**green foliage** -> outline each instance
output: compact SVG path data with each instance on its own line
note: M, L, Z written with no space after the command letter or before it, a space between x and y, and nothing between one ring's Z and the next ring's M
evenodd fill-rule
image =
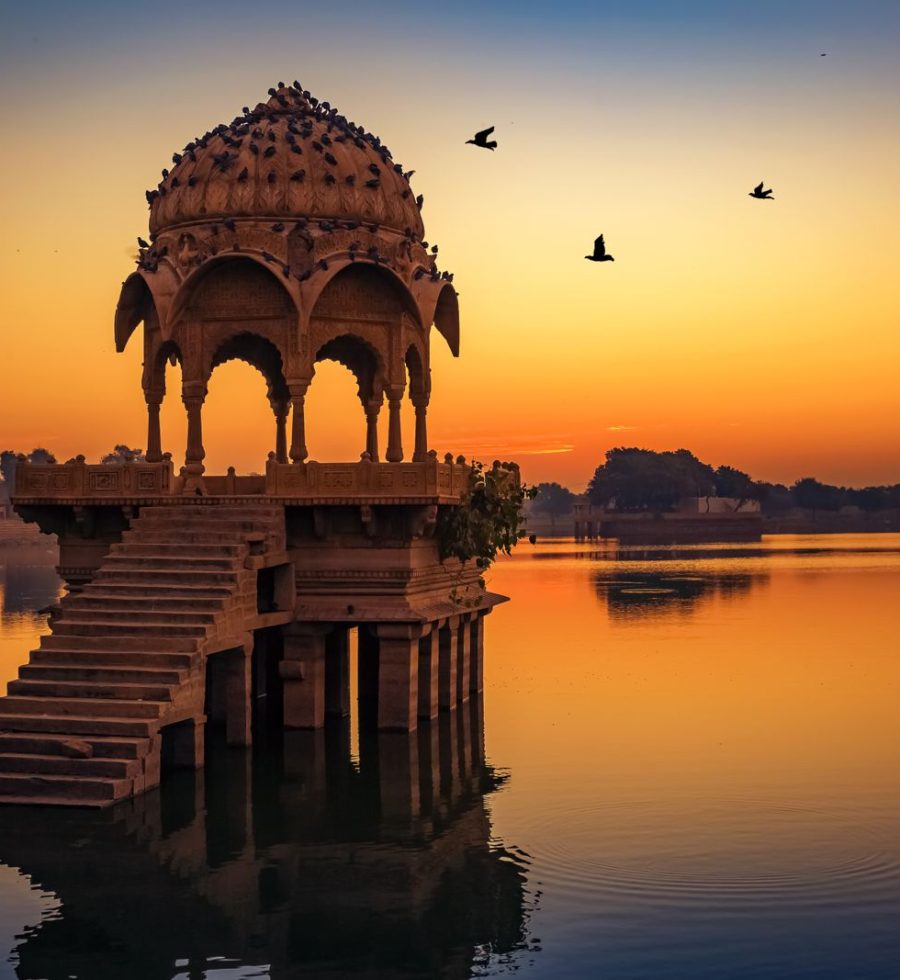
M708 465L703 463L687 450L682 449L672 452L658 452L637 448L616 448L606 452L606 462L598 467L588 487L588 494L592 503L608 507L614 500L616 509L622 511L671 511L676 505L681 497L710 496L715 490L715 471Z
M513 547L526 533L522 528L522 507L525 500L534 498L535 491L521 483L517 464L495 462L488 470L479 461L473 461L470 467L468 485L460 506L442 507L439 512L436 533L441 561L454 557L463 562L474 560L476 567L484 572L500 553L510 554Z
M532 510L536 513L542 513L554 516L562 516L568 514L572 511L575 495L568 489L555 482L538 483L534 488L534 502Z
M138 448L130 448L125 444L116 444L113 451L102 456L100 460L101 464L113 464L122 463L130 460L141 462L146 460L142 450Z

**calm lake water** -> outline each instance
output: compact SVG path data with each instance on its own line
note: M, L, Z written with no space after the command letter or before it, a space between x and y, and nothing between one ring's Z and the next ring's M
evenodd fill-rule
M359 738L345 726L260 741L253 753L211 746L206 772L176 775L164 789L109 813L0 808L0 974L26 978L277 978L522 976L556 978L898 978L900 967L900 535L771 537L758 544L627 550L559 542L524 547L492 571L490 587L513 598L487 619L485 703L446 717L414 736ZM46 624L36 611L52 601L59 587L52 570L15 560L1 572L0 679L10 678Z

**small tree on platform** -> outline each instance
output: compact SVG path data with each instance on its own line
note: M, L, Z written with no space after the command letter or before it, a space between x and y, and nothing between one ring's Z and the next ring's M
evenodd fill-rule
M441 562L453 557L464 563L472 560L481 573L479 586L485 588L484 573L501 553L510 554L517 542L524 536L522 508L525 500L534 498L535 490L521 483L518 464L495 461L488 470L480 461L473 461L468 474L468 484L459 506L443 507L439 510L436 533ZM454 588L452 598L464 604Z

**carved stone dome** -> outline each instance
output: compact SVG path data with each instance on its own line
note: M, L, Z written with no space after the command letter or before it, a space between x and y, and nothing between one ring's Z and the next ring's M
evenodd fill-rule
M382 225L421 240L424 230L420 210L407 178L380 140L343 116L326 102L319 102L296 85L270 89L270 99L188 144L182 152L174 154L172 172L165 171L157 189L148 191L151 236L173 226L235 218L340 220Z

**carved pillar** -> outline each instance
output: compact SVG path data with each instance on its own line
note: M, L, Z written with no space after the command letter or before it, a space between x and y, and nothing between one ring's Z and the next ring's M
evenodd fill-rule
M376 400L371 400L364 403L367 427L366 436L366 450L372 462L379 462L378 445L378 438L377 423L382 404L382 399Z
M186 382L183 386L182 399L187 411L187 444L185 462L185 468L188 476L199 476L203 474L205 468L203 462L205 455L202 437L202 408L207 392L206 385L201 382Z
M412 458L414 462L425 462L428 458L427 422L426 424L428 402L428 398L413 398L415 409L415 435L414 452Z
M387 462L401 462L403 458L401 423L400 415L403 392L403 387L393 386L387 389L389 408L389 423L388 446L386 456Z
M304 407L305 395L309 385L308 381L289 383L289 387L292 409L292 431L290 453L290 460L294 463L302 463L308 455L305 439L305 424Z
M286 428L287 424L287 419L290 403L283 401L273 401L272 406L276 422L276 435L275 454L277 463L288 463L288 458Z
M145 390L145 396L148 412L148 430L146 456L147 462L158 462L162 460L160 421L160 408L164 393L158 390Z

